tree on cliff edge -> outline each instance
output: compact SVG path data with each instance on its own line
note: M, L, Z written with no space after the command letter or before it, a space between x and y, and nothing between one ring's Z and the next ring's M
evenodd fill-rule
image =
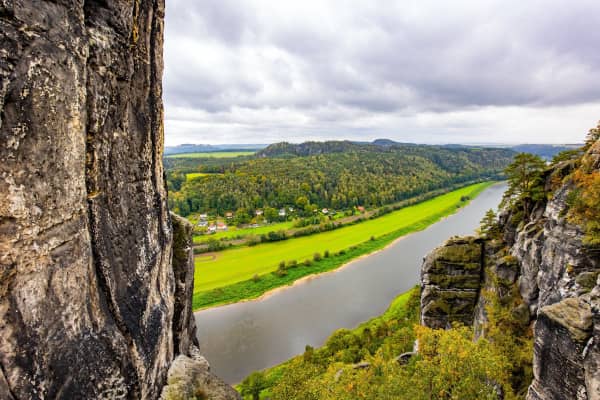
M244 380L240 385L241 393L244 396L252 396L252 400L259 400L261 391L266 388L266 381L263 372L255 371L246 378Z
M543 172L546 168L546 164L539 156L527 153L521 153L516 156L512 164L507 167L505 171L508 177L509 186L507 194L517 202L522 204L525 215L529 214L531 204L544 198L544 187Z

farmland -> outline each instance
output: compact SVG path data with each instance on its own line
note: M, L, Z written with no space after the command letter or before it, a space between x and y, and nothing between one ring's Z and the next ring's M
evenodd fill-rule
M302 276L335 268L348 260L349 252L355 257L381 248L396 238L411 232L422 229L443 217L452 213L460 206L466 204L465 197L473 198L492 183L484 182L462 188L412 206L404 208L381 217L335 230L304 237L249 247L236 248L216 253L214 258L205 257L196 259L194 298L194 307L211 305L211 292L220 293L229 286L240 289L231 291L231 299L224 298L220 295L212 303L221 303L240 300L244 298L255 297L265 291L282 284L291 283L288 278L277 284L277 280L271 272L276 271L281 261L288 263L293 260L300 263L314 258L315 253L322 255L327 251L331 256L318 261L310 268L297 267L290 274L296 279ZM264 277L264 282L254 282L251 278ZM255 293L252 289L253 284L257 289L262 288ZM197 296L206 298L201 302Z
M168 158L231 158L243 156L248 156L253 155L256 151L225 151L221 152L208 152L186 153L182 153L170 155L165 156Z

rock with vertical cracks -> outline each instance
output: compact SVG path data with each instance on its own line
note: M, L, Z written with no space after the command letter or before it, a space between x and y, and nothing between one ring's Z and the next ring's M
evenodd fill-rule
M162 163L163 131L162 84L163 0L57 1L0 0L0 399L111 399L158 398L167 377L167 370L174 357L194 340L189 298L191 278L178 255L184 250L176 247L176 273L172 267L172 227L168 213Z

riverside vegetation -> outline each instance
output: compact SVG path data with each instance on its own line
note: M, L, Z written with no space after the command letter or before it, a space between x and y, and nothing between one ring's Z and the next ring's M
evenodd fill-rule
M194 309L255 298L272 289L289 284L304 276L332 270L359 256L378 250L399 237L424 228L464 206L493 182L485 182L468 186L403 209L398 210L377 218L331 231L289 240L221 251L212 256L199 256L196 260L196 280L193 299Z
M490 330L494 330L493 339L472 340L473 332L471 328L457 325L451 330L434 330L419 325L419 287L396 298L385 313L351 330L341 329L332 334L323 346L317 349L307 346L304 353L278 366L249 375L237 388L247 399L305 399L309 400L382 399L497 399L499 389L503 391L506 399L517 398L511 386L511 373L514 363L511 356L524 350L513 348L511 337L512 331L504 329L512 321L503 315L489 323ZM418 339L419 353L412 353L414 343ZM530 340L524 346L526 354L531 354ZM497 315L492 305L489 309Z

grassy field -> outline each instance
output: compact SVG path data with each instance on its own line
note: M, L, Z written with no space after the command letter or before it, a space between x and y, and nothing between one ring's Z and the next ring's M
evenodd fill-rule
M293 228L293 221L288 221L286 222L276 223L258 227L256 228L243 228L239 229L235 227L231 227L226 231L218 232L211 235L200 235L194 236L193 240L195 244L201 243L207 241L208 239L212 239L233 238L239 236L241 237L249 235L258 235L265 234L272 231L287 230Z
M256 151L234 151L230 152L204 152L188 153L184 153L168 155L165 157L172 158L230 158L242 156L246 156L253 155Z
M194 308L226 303L259 296L263 293L276 287L291 283L302 276L334 269L356 257L376 250L383 247L395 239L411 232L423 229L442 218L454 212L457 208L467 203L461 201L461 197L466 196L472 198L493 183L486 182L465 187L424 202L399 210L378 218L331 231L300 238L248 247L237 248L216 253L216 257L211 259L204 258L196 260L194 298ZM286 271L284 277L269 273L277 270L280 262L294 260L300 263L307 259L311 260L316 252L323 254L327 249L332 256L313 263L310 267L300 266ZM251 279L255 274L261 277L256 282Z
M194 172L196 173L187 173L186 176L186 181L189 181L195 178L204 176L208 176L210 174L206 173Z

